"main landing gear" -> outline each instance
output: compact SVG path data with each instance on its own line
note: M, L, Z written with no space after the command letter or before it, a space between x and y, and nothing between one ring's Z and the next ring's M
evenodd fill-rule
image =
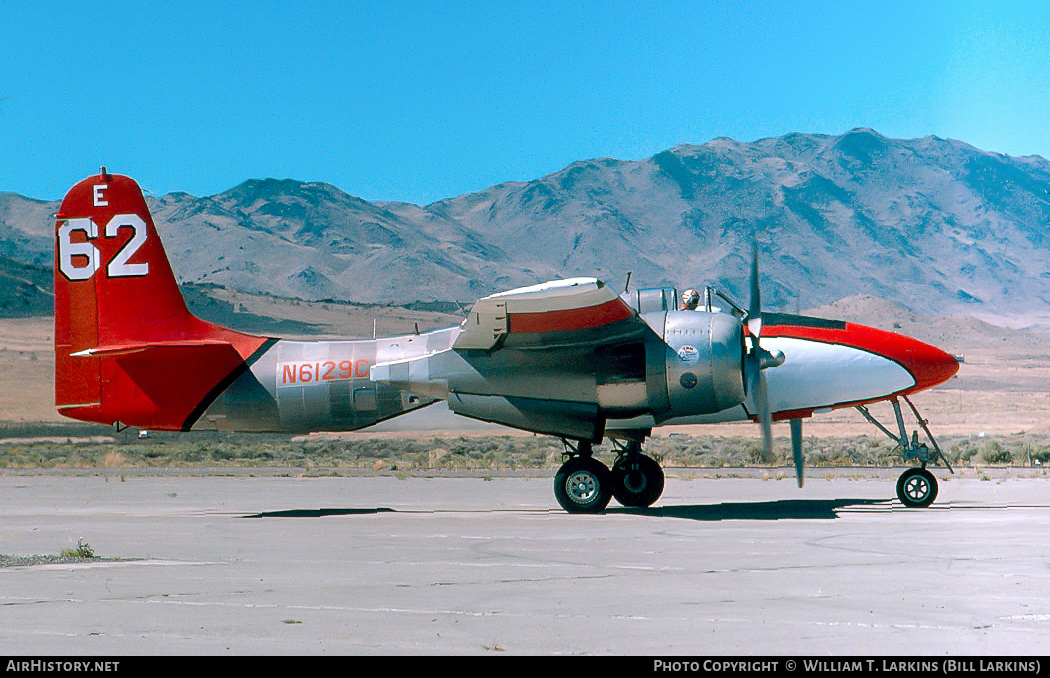
M941 460L953 475L954 471L945 457L928 427L928 422L921 417L915 407L907 397L901 396L909 407L933 447L933 451L918 440L918 430L914 431L909 440L898 398L891 399L899 433L897 436L876 420L864 405L855 407L869 421L897 443L903 454L905 461L916 460L921 466L908 468L899 477L896 487L897 497L906 508L926 508L937 498L938 486L936 478L926 467L928 463Z
M664 485L664 472L655 460L641 453L641 441L613 442L617 447L617 455L611 470L601 462L593 457L593 444L589 441L579 441L574 445L565 439L567 459L555 476L554 491L559 504L569 513L598 513L604 510L612 497L625 507L644 508L653 504L661 495Z

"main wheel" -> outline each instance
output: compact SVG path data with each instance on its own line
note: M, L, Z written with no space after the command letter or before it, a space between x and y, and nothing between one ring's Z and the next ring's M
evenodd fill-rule
M936 498L938 490L937 480L930 472L922 468L915 467L908 469L902 473L898 480L896 488L898 498L906 507L915 508L921 508L928 507Z
M626 507L636 507L643 508L651 506L661 495L664 487L664 474L659 464L650 457L643 455L636 455L633 461L622 459L611 469L613 495L619 503Z
M561 466L554 478L554 493L558 502L568 513L599 513L605 509L611 497L611 478L609 469L599 461L591 457L574 457Z

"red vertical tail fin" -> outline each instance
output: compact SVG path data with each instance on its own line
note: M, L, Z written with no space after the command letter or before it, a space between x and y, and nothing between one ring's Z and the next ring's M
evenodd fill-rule
M139 186L129 177L108 174L103 167L101 174L82 180L68 192L56 216L55 299L56 406L63 415L88 421L125 424L158 429L188 429L221 387L266 340L207 323L192 315L186 306Z

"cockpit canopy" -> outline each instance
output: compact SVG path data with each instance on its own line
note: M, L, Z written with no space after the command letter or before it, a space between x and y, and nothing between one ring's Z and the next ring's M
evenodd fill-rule
M631 290L620 295L623 300L640 314L678 310L678 289L671 287L655 288Z
M681 306L679 290L673 287L663 287L631 290L619 295L627 304L641 314L656 313L679 310ZM708 286L704 288L698 310L729 313L738 317L745 315L745 311L726 295L712 287Z

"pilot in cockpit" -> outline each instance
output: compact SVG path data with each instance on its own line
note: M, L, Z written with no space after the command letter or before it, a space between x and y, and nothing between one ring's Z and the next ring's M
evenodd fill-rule
M700 300L700 296L697 290L690 288L683 292L680 310L696 310Z

